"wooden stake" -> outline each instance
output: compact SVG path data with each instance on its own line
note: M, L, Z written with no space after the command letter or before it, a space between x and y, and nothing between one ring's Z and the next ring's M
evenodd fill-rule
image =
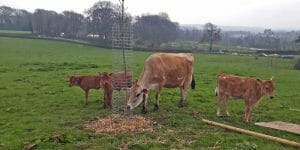
M238 132L247 134L253 136L262 138L268 140L278 142L282 144L283 144L295 147L300 148L300 143L293 141L288 140L276 137L264 134L251 131L239 128L238 128L231 126L219 123L213 121L205 120L207 119L202 119L202 121L210 125L216 126L230 130Z

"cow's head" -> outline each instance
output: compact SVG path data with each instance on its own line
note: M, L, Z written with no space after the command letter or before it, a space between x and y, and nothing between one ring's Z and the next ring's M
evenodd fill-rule
M75 86L80 84L80 78L79 77L71 76L69 78L69 87Z
M138 106L143 100L143 96L144 94L148 94L148 89L145 89L141 87L137 84L137 83L133 85L131 89L129 98L127 103L127 107L128 109L132 109Z
M269 80L264 80L263 83L263 93L271 99L275 98L274 97L274 92L275 88L274 83L275 79L274 81L274 77L270 77L272 78Z

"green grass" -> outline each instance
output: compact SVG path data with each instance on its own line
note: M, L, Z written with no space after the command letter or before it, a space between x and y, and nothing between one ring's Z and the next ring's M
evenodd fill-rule
M224 149L293 149L293 148L246 135L228 131L217 127L208 126L201 122L201 118L207 119L295 141L300 142L300 136L280 131L259 127L252 124L243 123L244 104L242 100L229 102L230 118L215 118L215 99L214 92L216 75L222 71L238 75L257 77L267 79L274 75L276 80L275 100L264 99L253 111L253 122L278 120L300 124L300 112L289 110L291 108L300 109L300 99L300 72L293 69L293 61L289 60L277 59L274 69L267 69L267 58L254 59L254 57L195 54L196 63L195 67L196 89L189 92L187 106L179 109L177 105L180 97L178 89L163 89L159 113L150 112L144 116L157 120L159 125L154 131L137 134L105 135L98 135L88 131L82 130L82 124L96 117L102 117L111 114L110 110L103 110L102 105L102 91L91 91L89 105L84 107L83 98L83 91L77 87L69 88L65 77L72 75L95 74L100 71L111 71L112 54L110 50L56 41L21 39L13 38L0 38L0 149L20 149L29 144L36 144L36 149L119 149L120 144L127 144L130 149L207 149L217 147ZM137 77L142 69L144 61L151 53L147 52L134 52L134 58L133 71ZM154 101L153 92L147 109L152 110ZM60 138L52 138L54 133L61 134ZM140 114L140 107L133 113Z
M30 34L33 32L29 31L24 31L10 30L0 30L0 33L11 34Z

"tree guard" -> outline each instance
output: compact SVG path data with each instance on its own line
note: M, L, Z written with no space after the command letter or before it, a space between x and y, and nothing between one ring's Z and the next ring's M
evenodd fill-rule
M127 101L129 94L129 90L128 85L132 84L131 77L130 79L125 75L128 73L133 69L131 69L132 60L132 56L133 34L132 25L128 20L127 22L125 18L124 7L124 0L123 0L119 2L121 3L121 9L120 16L119 20L113 25L112 30L112 54L113 52L112 59L113 57L112 64L112 70L114 73L119 72L124 72L124 80L120 81L113 77L112 80L113 84L113 88L116 89L114 86L117 82L120 87L121 84L121 89L118 87L120 90L113 90L112 101L112 110L114 114L126 114L127 112Z

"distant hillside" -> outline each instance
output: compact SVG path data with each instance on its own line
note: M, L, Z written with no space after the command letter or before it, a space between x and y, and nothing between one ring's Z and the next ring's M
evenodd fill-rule
M224 31L246 31L258 33L259 32L263 32L264 30L264 28L260 27L255 27L239 26L218 26ZM180 27L184 29L191 29L195 28L198 29L202 29L204 25L202 24L181 24Z

